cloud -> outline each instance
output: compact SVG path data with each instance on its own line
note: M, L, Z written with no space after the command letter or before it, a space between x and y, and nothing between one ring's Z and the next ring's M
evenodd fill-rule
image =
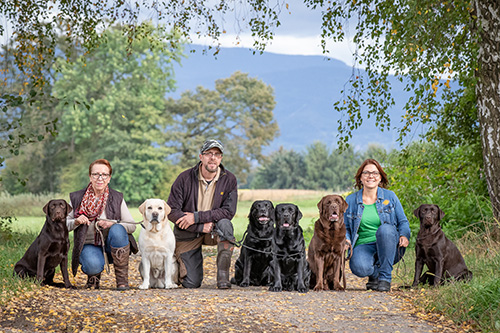
M321 39L319 35L295 36L287 34L276 34L273 39L267 43L265 51L271 53L290 55L317 55L324 56L342 61L349 66L353 66L353 60L354 44L348 41L333 43L334 42L327 43L327 49L328 53L324 54L321 45ZM254 42L254 38L248 34L236 35L225 34L216 42L208 38L204 38L192 37L193 44L205 46L238 47L252 49Z
M290 55L316 55L325 56L342 61L349 66L353 66L353 54L355 50L355 45L348 37L346 41L335 43L333 41L327 42L327 54L323 53L320 35L322 23L322 16L321 9L317 9L313 10L307 7L302 0L290 0L287 7L283 6L279 15L280 26L275 29L273 39L267 42L265 51L272 53ZM249 31L247 26L241 22L237 23L238 19L227 16L224 23L224 29L228 32L221 36L217 42L214 42L208 38L196 36L192 36L192 40L194 44L206 46L239 47L251 49L254 43L254 39Z

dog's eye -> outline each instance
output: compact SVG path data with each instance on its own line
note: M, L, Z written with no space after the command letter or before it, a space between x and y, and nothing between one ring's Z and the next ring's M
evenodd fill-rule
M158 207L158 210L162 210L163 208L162 207Z
M148 206L147 208L148 210L152 210L152 206Z

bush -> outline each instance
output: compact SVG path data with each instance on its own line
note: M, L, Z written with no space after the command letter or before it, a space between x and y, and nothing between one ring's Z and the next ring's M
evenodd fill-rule
M411 144L403 150L392 154L390 160L390 166L386 171L390 179L391 188L398 196L405 210L413 231L419 231L419 221L413 215L413 211L424 203L437 204L446 214L441 224L446 233L454 238L462 237L469 229L483 232L486 221L491 221L492 214L490 200L484 175L482 169L482 161L470 160L469 156L473 156L471 151L475 147L461 147L454 149L448 149L433 143L416 142Z

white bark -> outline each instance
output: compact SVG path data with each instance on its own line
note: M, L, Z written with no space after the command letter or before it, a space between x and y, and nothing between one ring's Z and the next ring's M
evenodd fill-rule
M500 4L498 0L475 0L474 2L480 39L479 40L478 69L476 73L478 81L476 88L478 108L478 115L481 131L481 137L483 149L483 155L486 178L495 218L500 222L500 59Z

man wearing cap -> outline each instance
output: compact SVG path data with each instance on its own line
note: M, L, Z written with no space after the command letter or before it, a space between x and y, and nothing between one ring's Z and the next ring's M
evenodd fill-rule
M218 140L206 140L201 148L199 156L200 162L193 168L183 171L173 183L167 204L171 207L171 212L168 216L169 220L175 224L174 231L176 242L176 256L179 263L179 277L183 286L187 288L200 288L203 278L203 266L202 245L217 245L217 288L222 289L230 289L229 273L233 249L234 235L231 220L236 213L237 201L237 181L235 176L221 165L224 150L223 146Z

